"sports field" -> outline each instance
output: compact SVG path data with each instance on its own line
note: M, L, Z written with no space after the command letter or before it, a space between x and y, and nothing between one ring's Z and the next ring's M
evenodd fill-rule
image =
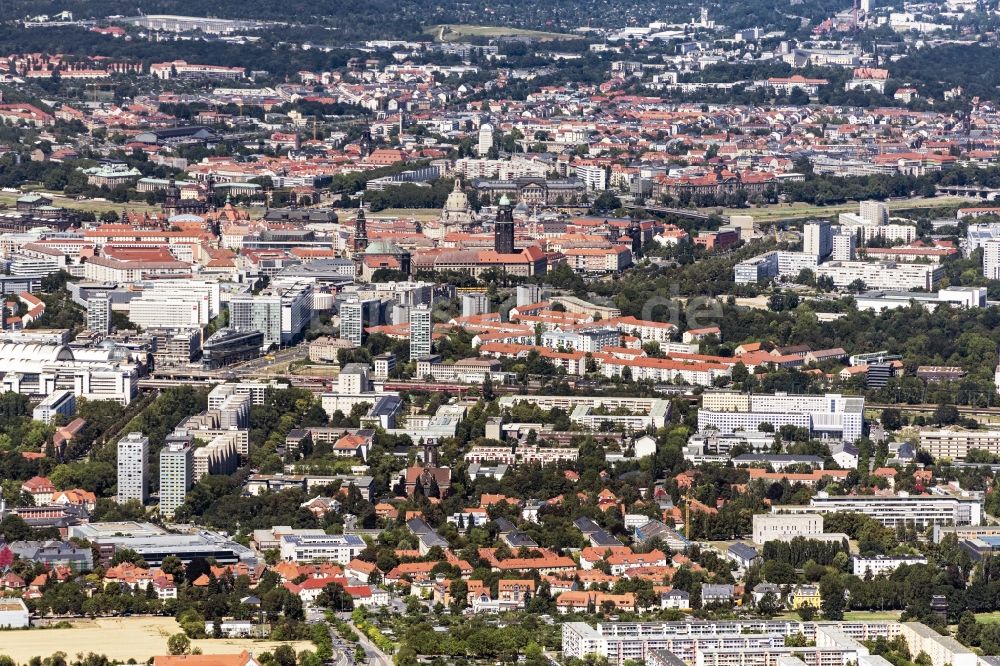
M152 656L168 654L167 643L169 637L182 631L173 617L144 617L102 618L91 620L72 620L73 628L36 629L5 631L0 634L0 655L8 655L20 664L25 664L34 656L45 658L58 651L65 652L71 658L78 654L94 653L107 655L113 661L124 662L130 659L143 663ZM249 650L257 654L275 649L282 642L245 639L200 639L192 641L192 648L198 647L206 654L231 654ZM310 642L289 642L296 652L315 649Z

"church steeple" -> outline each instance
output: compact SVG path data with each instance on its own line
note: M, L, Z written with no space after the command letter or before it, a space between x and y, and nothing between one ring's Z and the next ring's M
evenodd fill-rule
M367 248L369 241L366 228L366 220L362 202L359 207L355 220L354 235L354 252L360 254Z
M359 142L360 153L362 158L367 158L372 152L374 148L374 141L371 134L370 129L365 129Z
M495 234L495 252L502 254L512 254L515 252L514 243L514 232L513 209L509 200L505 194L500 199L494 230Z
M628 235L631 240L631 250L634 256L637 257L641 255L642 247L642 232L641 225L637 216L633 212L628 231Z
M177 214L180 202L180 189L177 187L175 177L171 174L167 188L165 192L165 198L162 207L163 211L168 217Z

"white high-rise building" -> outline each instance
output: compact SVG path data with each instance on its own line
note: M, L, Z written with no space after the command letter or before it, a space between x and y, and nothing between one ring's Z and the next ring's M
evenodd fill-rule
M542 291L540 286L531 284L526 285L519 285L516 289L516 306L521 307L540 302L542 298Z
M811 222L804 225L803 242L803 252L808 255L812 255L817 256L821 260L830 254L832 250L832 231L830 223L822 220L817 222Z
M140 432L131 432L119 441L118 446L117 479L117 503L124 503L134 499L144 505L148 497L148 486L146 478L149 450L149 439Z
M422 356L431 354L432 348L432 339L433 321L431 309L425 305L411 308L409 316L410 330L410 359L416 359Z
M984 250L983 259L983 270L984 276L988 279L1000 279L1000 240L989 240L982 244Z
M470 293L462 295L461 303L462 307L462 317L468 317L486 314L489 310L489 298L487 294L483 293Z
M856 257L856 237L851 231L842 227L836 227L835 232L832 237L832 252L831 259L835 261L854 261Z
M349 341L356 346L360 346L364 338L364 328L378 323L379 300L371 299L364 300L352 300L342 303L340 307L340 337Z
M177 508L184 503L187 491L193 483L193 450L189 442L168 442L160 452L160 495L159 512L161 516L172 518Z
M102 292L90 297L87 301L87 317L86 321L88 329L93 332L105 334L109 333L111 329L111 300L107 293Z
M483 123L479 129L478 137L477 154L481 156L487 155L493 146L494 140L494 127L488 123Z
M859 209L859 215L867 224L876 226L888 224L889 220L888 208L884 203L876 201L861 201Z

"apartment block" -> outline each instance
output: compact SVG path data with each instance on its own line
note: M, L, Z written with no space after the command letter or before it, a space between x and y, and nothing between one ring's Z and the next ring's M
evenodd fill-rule
M706 391L702 398L702 407L698 413L699 430L714 429L722 433L732 433L739 430L748 431L757 431L762 423L769 423L777 429L784 425L807 428L814 437L828 439L841 439L852 443L861 437L863 426L864 398L836 394L814 395L802 395L781 393L748 395L733 391Z
M995 455L1000 455L1000 429L967 430L961 429L936 429L932 430L921 430L919 434L919 447L935 458L947 458L953 461L964 461L971 450L978 450Z
M139 432L131 432L118 442L117 469L117 491L116 502L123 503L134 500L144 505L148 498L148 484L146 479L149 453L149 442L147 437Z
M812 498L809 505L786 505L772 509L776 513L806 513L851 512L864 514L876 520L885 526L894 528L898 525L912 525L920 529L938 525L979 525L983 516L983 494L978 492L944 493L925 495L911 495L904 493L886 496L830 496L823 491Z
M773 540L783 540L800 536L806 537L823 534L823 516L817 513L811 514L805 513L803 514L754 514L753 519L753 543L760 545Z
M193 463L193 450L188 441L176 442L168 441L160 453L160 496L159 511L160 515L166 518L172 518L177 508L184 503L187 491L193 483L194 474Z
M862 281L867 289L884 290L913 290L920 289L931 291L936 289L944 271L939 265L929 264L900 263L892 261L873 262L853 261L831 261L817 266L817 277L824 276L831 278L835 287L843 289L858 280Z

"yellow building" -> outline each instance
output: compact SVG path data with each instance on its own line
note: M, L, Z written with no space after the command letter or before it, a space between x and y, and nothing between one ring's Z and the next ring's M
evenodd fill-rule
M798 585L793 588L789 598L792 609L797 609L807 605L819 610L821 603L821 597L818 586L814 585Z

